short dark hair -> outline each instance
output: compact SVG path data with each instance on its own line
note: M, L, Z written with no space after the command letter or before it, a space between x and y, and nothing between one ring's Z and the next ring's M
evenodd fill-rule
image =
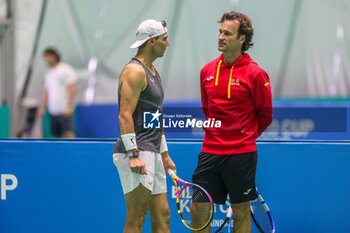
M50 47L49 47L45 49L43 53L44 57L46 55L51 55L55 56L57 61L60 62L61 59L60 56L59 52L54 48Z
M245 35L245 41L242 46L241 51L244 52L248 50L249 48L253 46L252 38L253 36L253 29L251 21L249 17L239 12L233 11L228 12L224 13L219 22L219 23L223 23L226 20L237 20L239 23L238 36L243 35Z

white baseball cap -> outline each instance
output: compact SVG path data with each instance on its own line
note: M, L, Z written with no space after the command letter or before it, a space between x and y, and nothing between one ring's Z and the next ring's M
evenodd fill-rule
M143 44L150 38L156 37L161 35L168 32L167 31L167 30L165 21L158 21L153 19L149 19L144 21L139 25L137 34L136 35L136 41L129 47L132 48L137 48Z

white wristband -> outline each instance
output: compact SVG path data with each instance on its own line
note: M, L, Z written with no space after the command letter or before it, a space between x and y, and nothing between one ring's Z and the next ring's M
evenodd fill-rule
M128 151L132 150L137 149L136 138L136 134L134 133L128 133L130 134L125 134L121 135L121 138L126 150Z
M163 133L161 140L160 149L160 153L162 153L168 151L168 149L166 139L164 134Z

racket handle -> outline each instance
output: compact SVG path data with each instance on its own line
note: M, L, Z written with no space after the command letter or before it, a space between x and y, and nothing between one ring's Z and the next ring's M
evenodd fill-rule
M232 207L231 209L230 205L227 211L226 217L229 218L231 218L233 213L232 211Z
M170 169L167 170L168 175L172 177L174 174L175 176L175 171L174 171Z

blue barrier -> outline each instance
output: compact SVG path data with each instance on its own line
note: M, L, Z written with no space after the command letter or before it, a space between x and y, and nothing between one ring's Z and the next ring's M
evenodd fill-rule
M345 140L350 138L350 103L332 103L328 102L324 103L310 102L294 102L274 101L274 120L269 128L269 132L262 135L259 139L278 140L288 140L292 139L303 140ZM110 104L108 105L78 105L76 109L76 129L78 137L89 138L114 138L119 137L118 114L118 105ZM178 121L188 118L193 119L204 119L199 101L184 101L182 102L168 102L164 104L164 112L163 116L167 116L165 126L169 124L167 120ZM195 138L199 139L203 139L203 130L199 128L180 129L178 126L176 129L166 127L165 132L168 138L186 138L191 139ZM191 116L189 117L177 117L176 114L184 116Z
M75 115L76 133L78 137L89 138L114 138L119 137L118 109L117 105L107 104L102 105L78 105L75 110Z
M1 191L0 208L0 233L94 233L98 232L109 233L121 232L125 218L125 206L117 172L112 162L111 152L113 147L113 141L0 141L0 187ZM259 157L257 179L257 184L270 207L276 222L277 232L288 233L333 232L338 233L347 232L350 227L347 213L350 206L348 198L350 179L349 167L350 161L350 143L302 142L260 142L259 146ZM190 179L196 165L197 155L200 150L201 142L180 141L169 143L169 149L177 166L178 174L185 179ZM172 193L171 181L168 179L168 193L172 216L171 221L172 232L189 232L182 226L176 213ZM144 233L151 232L149 221L146 221ZM218 224L217 214L212 225Z

